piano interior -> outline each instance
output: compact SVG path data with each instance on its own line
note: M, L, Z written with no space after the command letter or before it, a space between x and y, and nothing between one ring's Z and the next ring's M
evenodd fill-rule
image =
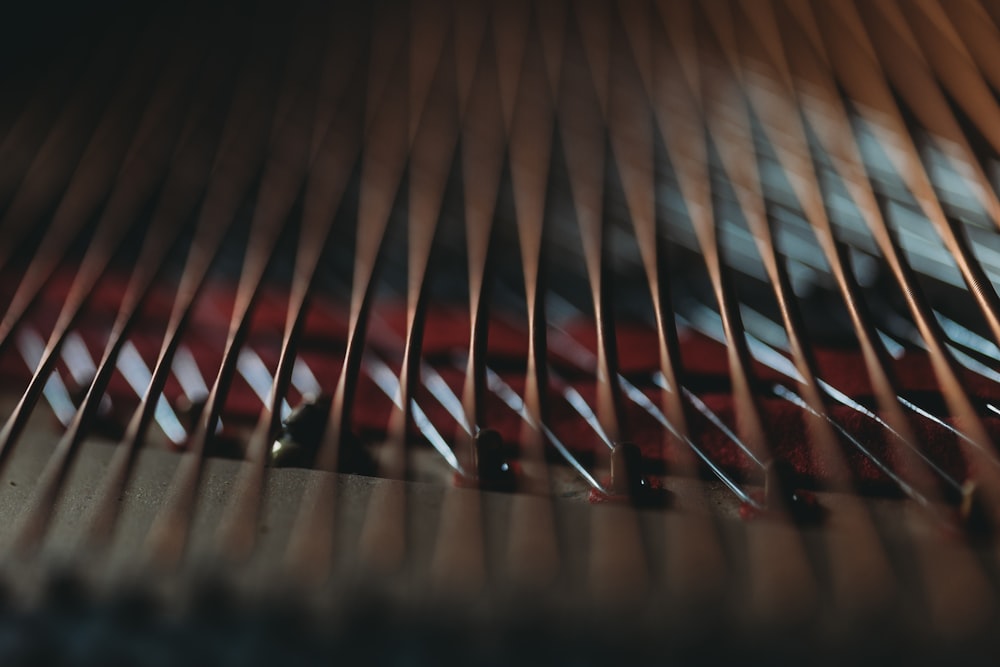
M992 0L295 0L48 3L8 4L0 32L0 665L663 664L996 664L1000 490L1000 198L1000 2Z

